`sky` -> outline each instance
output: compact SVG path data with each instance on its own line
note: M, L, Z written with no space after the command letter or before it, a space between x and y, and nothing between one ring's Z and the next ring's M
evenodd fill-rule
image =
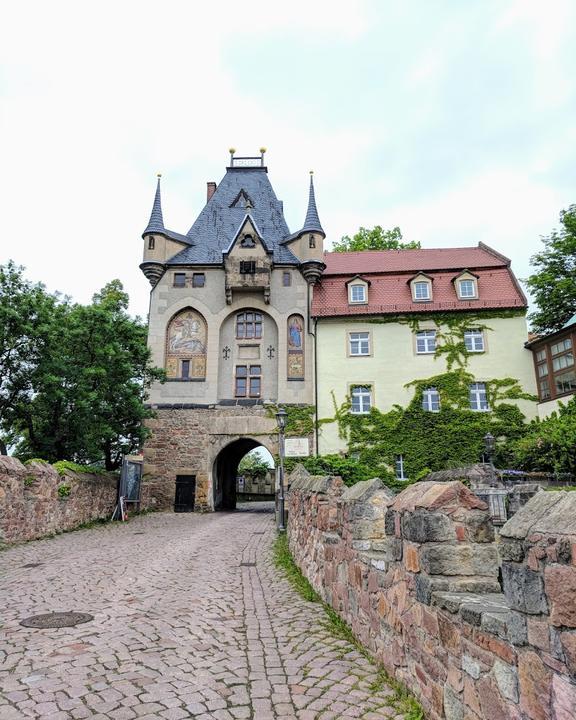
M557 223L560 210L576 202L576 3L572 0L403 0L292 0L283 4L260 1L204 3L178 0L25 1L11 4L4 0L0 33L0 192L3 229L0 264L11 258L25 267L27 276L84 303L112 278L120 278L130 296L132 313L146 316L150 286L137 267L142 259L142 234L151 211L157 172L161 172L165 227L185 234L206 202L206 181L221 181L232 146L239 155L253 155L264 145L269 175L292 231L300 228L306 214L308 171L314 169L318 209L328 243L365 226L400 227L406 240L419 240L423 247L471 246L483 241L512 259L512 267L521 279L530 273L529 258Z

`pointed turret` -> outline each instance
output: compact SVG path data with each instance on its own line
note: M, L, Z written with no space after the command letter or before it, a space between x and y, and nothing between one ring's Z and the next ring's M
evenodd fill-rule
M163 234L165 230L164 226L161 203L160 180L162 174L158 174L158 178L156 191L152 210L148 224L143 234L144 235L157 232Z
M301 231L302 233L309 232L316 232L320 233L325 237L326 235L321 225L318 214L315 198L313 179L313 171L311 171L310 176L309 199L307 212L303 227Z

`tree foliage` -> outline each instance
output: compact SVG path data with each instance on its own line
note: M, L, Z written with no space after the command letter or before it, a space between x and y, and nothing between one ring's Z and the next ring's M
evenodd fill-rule
M118 468L123 454L133 452L139 448L146 434L143 422L152 412L143 405L147 389L153 381L163 379L164 372L152 367L146 343L146 327L140 320L131 318L127 313L128 299L119 280L114 280L93 297L92 304L85 306L71 303L47 294L43 288L23 280L22 269L10 264L1 270L0 279L7 278L9 292L0 293L0 317L11 315L10 307L29 309L27 323L14 321L3 345L17 347L24 364L19 371L12 370L13 356L5 351L0 358L0 377L7 371L10 381L3 381L1 395L3 404L0 425L4 434L16 442L15 454L20 458L42 457L50 461L67 460L83 463L101 463L109 470ZM15 346L18 337L23 339Z
M421 247L418 241L403 242L403 237L399 227L395 227L390 230L384 230L379 224L371 229L360 227L357 233L351 237L347 235L342 237L340 242L336 242L332 248L334 252L364 251L373 250L419 249Z
M525 281L539 309L529 315L534 331L541 334L559 330L576 312L576 203L560 213L560 230L553 230L549 237L543 238L544 249L531 258L531 265L536 271Z
M263 478L266 476L270 469L267 462L258 455L249 453L241 459L238 469L238 474L252 478Z
M537 419L530 423L526 434L512 442L509 449L511 457L512 467L529 471L543 471L576 474L576 398L572 398L566 405L561 405L558 411L541 421Z

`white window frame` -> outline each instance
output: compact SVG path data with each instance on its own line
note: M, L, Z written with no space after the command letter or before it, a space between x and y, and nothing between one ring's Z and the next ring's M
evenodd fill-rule
M482 330L471 328L464 331L464 341L466 348L469 352L484 352L485 350L484 335Z
M348 338L349 357L361 357L370 356L371 352L371 339L369 331L357 331L348 333ZM367 336L361 338L352 336Z
M422 280L418 280L413 283L413 299L416 301L429 301L431 298L431 286L430 282ZM425 288L425 295L419 295L419 288Z
M367 304L367 286L362 283L351 283L349 286L349 304ZM354 291L361 289L362 293L361 299L356 298Z
M403 454L396 454L395 457L395 471L396 479L402 480L406 480L408 479L405 474L404 467L404 458Z
M434 354L436 350L436 330L421 330L415 333L416 343L416 354Z
M475 382L470 385L469 392L470 409L477 412L486 412L490 410L487 396L486 383L482 382Z
M369 414L372 407L372 386L367 384L363 385L358 384L350 387L350 399L351 403L350 410L350 414ZM355 397L359 400L358 409L354 409L354 401ZM366 398L367 400L367 407L366 404Z
M430 412L440 412L440 397L439 393L437 389L433 387L424 390L422 396L422 406L423 410Z
M460 298L465 300L470 299L475 299L477 296L477 285L475 280L471 278L463 278L458 280L458 293ZM463 292L463 285L470 283L472 290L472 294L468 294Z

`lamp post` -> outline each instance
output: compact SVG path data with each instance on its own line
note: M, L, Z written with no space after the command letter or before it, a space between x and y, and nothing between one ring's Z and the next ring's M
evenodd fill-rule
M279 459L280 463L279 470L279 501L280 511L278 521L278 529L281 533L285 531L285 507L284 484L284 441L287 413L284 408L280 408L276 414L279 437Z
M493 462L493 458L495 447L495 438L492 434L488 432L484 437L485 455L486 456L491 467L494 468Z

